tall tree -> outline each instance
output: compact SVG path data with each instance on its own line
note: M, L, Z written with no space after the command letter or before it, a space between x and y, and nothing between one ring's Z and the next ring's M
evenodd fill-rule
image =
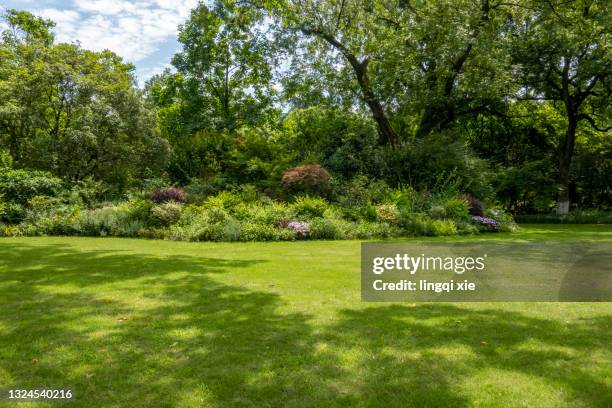
M457 116L491 110L491 102L502 79L497 77L503 70L493 64L494 57L499 57L504 48L498 44L503 41L502 28L514 7L500 1L493 3L488 0L467 0L457 1L439 0L428 2L335 0L331 1L303 0L288 0L280 8L276 2L272 2L286 26L313 40L302 47L316 67L335 71L340 79L349 74L353 77L359 94L378 125L381 144L396 145L399 139L398 135L423 137L433 131L450 126ZM418 116L409 129L402 125L405 116ZM327 64L319 63L326 59Z
M559 137L558 152L558 182L560 187L557 210L561 214L568 213L570 202L571 165L581 124L585 123L595 131L606 132L608 140L612 142L610 138L612 111L610 75L612 71L612 50L610 46L610 3L604 0L556 1L551 0L543 2L530 2L530 13L517 24L515 35L517 39L514 51L514 57L521 76L522 89L519 99L552 101L554 106L563 112L566 122L565 132Z
M272 81L272 72L268 57L268 43L262 13L256 9L239 5L231 1L217 0L210 7L202 3L193 10L189 19L180 29L178 38L183 48L172 60L180 80L174 83L183 87L180 95L185 97L183 103L197 105L197 109L190 112L199 114L200 119L198 127L232 131L244 125L254 125L261 121L270 110L273 92Z
M155 131L153 117L145 107L141 93L136 89L132 65L123 63L120 57L109 51L95 52L84 50L75 44L54 43L49 30L53 23L37 18L29 13L9 10L5 19L10 27L4 31L0 49L0 142L8 146L17 166L45 169L70 180L80 180L90 177L106 181L121 187L137 178L159 171L168 147Z

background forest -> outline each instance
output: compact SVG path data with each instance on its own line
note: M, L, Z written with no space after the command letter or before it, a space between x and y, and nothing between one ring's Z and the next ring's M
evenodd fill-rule
M111 51L95 52L54 40L52 22L22 11L10 10L3 17L7 26L0 44L0 235L33 235L56 234L136 236L192 240L254 240L364 238L410 235L453 235L513 229L513 216L561 221L610 222L612 202L611 18L608 1L398 0L355 1L347 0L217 0L198 5L178 32L182 49L172 59L173 68L150 79L143 88L138 88L132 67Z

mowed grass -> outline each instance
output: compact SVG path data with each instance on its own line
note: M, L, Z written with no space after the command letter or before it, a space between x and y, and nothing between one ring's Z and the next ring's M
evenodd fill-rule
M92 407L487 407L603 407L611 405L611 303L364 303L360 301L360 245L356 241L268 243L188 243L130 239L46 237L0 239L0 387L73 389L76 399L67 406ZM612 226L530 225L515 233L462 239L608 241L612 243ZM31 406L57 406L53 403L38 403Z

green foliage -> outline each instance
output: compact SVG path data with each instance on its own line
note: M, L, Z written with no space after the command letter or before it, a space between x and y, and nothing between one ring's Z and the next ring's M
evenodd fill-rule
M488 178L489 172L487 164L484 160L478 158L472 153L464 142L449 134L431 134L427 138L404 144L396 150L387 152L387 165L390 173L385 176L395 184L407 184L413 186L422 191L428 190L433 191L453 186L459 191L472 194L477 197L484 199L491 197L493 192L490 186Z
M45 171L18 169L5 168L0 170L0 194L2 194L5 200L14 202L24 204L31 198L36 196L47 195L51 196L56 195L62 186L62 181Z
M385 202L391 193L391 190L385 182L380 180L374 180L362 175L360 175L347 182L340 180L335 184L333 197L339 204L343 210L345 216L353 220L365 217L370 220L376 220L376 209L373 205Z
M242 202L242 199L240 195L233 192L227 191L223 191L215 195L210 197L204 202L203 206L207 208L215 208L226 209L226 210L234 208Z
M525 163L520 166L511 166L498 169L493 179L493 186L496 191L496 195L504 206L515 211L526 212L538 212L547 211L553 207L555 201L558 188L555 178L555 172L551 165L550 160L539 160Z
M468 203L465 199L461 198L452 198L447 200L444 204L444 212L448 218L457 219L469 219L469 207Z
M535 224L612 224L612 212L608 211L592 210L574 210L565 215L561 215L549 213L541 214L519 215L515 216L516 221L520 223Z
M380 205L376 207L376 218L378 222L382 223L386 223L390 225L397 225L400 221L400 212L395 204L383 204L385 205Z
M169 226L179 221L181 216L182 206L180 203L170 201L160 204L156 205L151 208L151 218L158 224L162 226Z
M341 232L339 227L335 221L330 219L322 218L314 218L309 222L310 230L310 238L315 239L326 239L330 240L337 239L341 237Z
M297 238L297 233L291 229L283 228L275 228L269 225L249 222L243 223L242 236L243 241L266 241L285 240L283 241L294 240Z
M438 236L446 236L457 235L458 230L456 224L451 220L447 220L435 219L431 224L433 231L433 235Z
M118 191L161 169L169 148L165 140L156 133L153 113L145 107L140 91L136 89L132 65L123 63L121 58L109 51L96 52L84 50L77 44L55 43L49 30L53 25L28 13L9 10L4 19L8 26L0 43L0 144L9 148L15 166L45 170L73 182L91 178L104 181Z
M11 224L17 224L21 222L25 218L26 212L25 206L21 204L14 202L3 202L0 215L0 221Z
M361 222L356 225L354 232L354 238L362 239L385 238L389 237L391 234L391 230L387 224L382 224L373 222L369 222Z
M485 211L485 216L490 217L496 220L499 227L499 231L506 232L510 232L514 231L518 228L512 215L500 208L494 208L490 208Z
M395 2L294 1L246 3L218 0L196 5L179 31L180 49L173 59L174 68L151 79L143 92L135 87L134 67L110 51L92 52L73 44L54 42L54 23L14 9L5 11L0 51L0 221L17 225L18 234L74 234L133 236L194 240L293 239L289 222L311 222L311 238L346 238L473 233L478 221L470 222L469 215L488 216L494 229L512 230L516 227L509 213L549 212L560 195L581 207L612 208L612 191L609 180L611 156L609 63L610 53L605 30L609 12L602 1L497 3L465 1ZM186 186L188 205L160 204L169 200L183 201L181 191L168 186ZM483 202L502 205L485 212ZM278 69L281 57L288 61L287 69ZM595 219L576 215L558 219Z
M432 206L428 211L428 215L433 219L443 219L447 217L446 209L442 206Z
M426 215L421 213L402 212L400 220L400 226L406 233L410 235L423 236L431 236L435 235L435 231L433 227L433 220Z
M250 204L244 203L234 208L233 212L238 219L242 221L250 221L277 226L281 226L285 225L296 216L295 212L292 206L282 203L272 202L268 203L260 202Z
M129 213L128 206L108 206L88 211L83 211L79 213L76 219L76 229L80 235L93 236L108 236L121 230L120 225L129 222Z
M305 109L296 109L290 112L283 122L283 130L279 142L291 156L292 162L303 162L320 163L336 175L343 178L351 178L359 174L380 174L380 169L383 165L381 154L376 141L377 137L374 123L362 114L348 112L338 109L331 109L324 106L318 106Z
M300 218L307 219L322 217L329 206L326 200L319 198L312 197L306 196L299 196L291 206L291 208L296 216Z

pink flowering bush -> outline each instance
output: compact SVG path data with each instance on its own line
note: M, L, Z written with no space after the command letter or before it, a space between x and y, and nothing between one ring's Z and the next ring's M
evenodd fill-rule
M305 222L297 221L292 221L287 224L287 228L288 228L296 232L298 237L301 238L307 238L310 232L310 228L309 223Z

